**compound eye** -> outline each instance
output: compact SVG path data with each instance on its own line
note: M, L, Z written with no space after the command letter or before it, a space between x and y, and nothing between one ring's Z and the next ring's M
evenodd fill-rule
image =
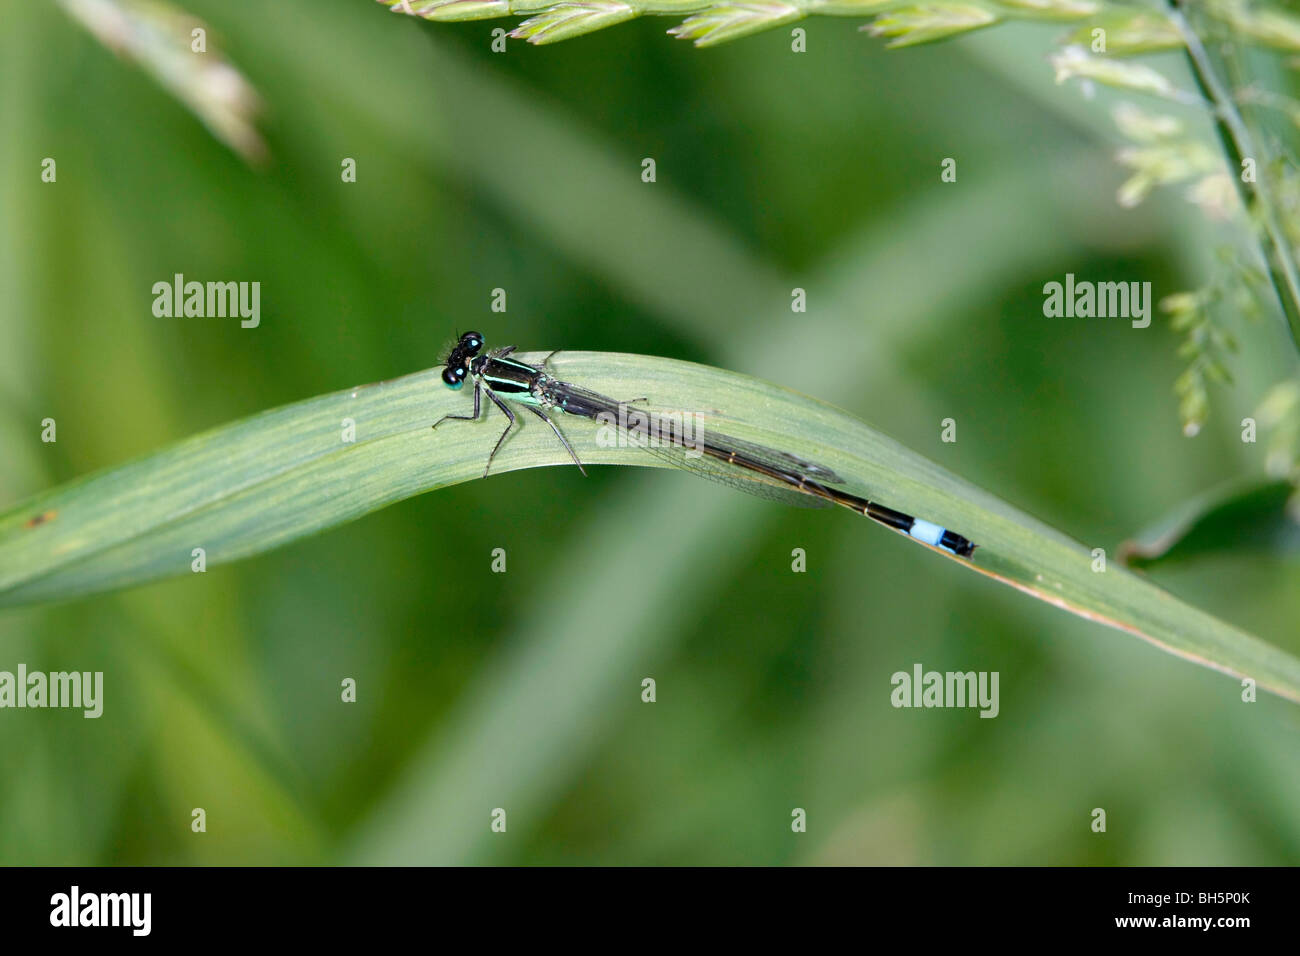
M460 388L463 384L466 376L466 369L462 366L447 367L442 374L442 378L444 382L449 388L456 389Z
M483 338L480 333L474 332L467 332L462 335L460 342L461 346L467 354L472 356L478 354L484 343Z

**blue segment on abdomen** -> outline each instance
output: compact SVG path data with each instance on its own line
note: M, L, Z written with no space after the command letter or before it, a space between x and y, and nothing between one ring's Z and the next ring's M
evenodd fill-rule
M935 524L915 518L913 525L908 531L909 535L927 544L938 547L945 532L944 528Z

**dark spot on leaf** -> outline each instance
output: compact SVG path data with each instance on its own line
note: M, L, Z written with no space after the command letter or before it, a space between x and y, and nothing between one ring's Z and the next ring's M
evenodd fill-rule
M31 529L46 523L54 519L57 515L57 511L50 510L34 516L25 523L25 528Z

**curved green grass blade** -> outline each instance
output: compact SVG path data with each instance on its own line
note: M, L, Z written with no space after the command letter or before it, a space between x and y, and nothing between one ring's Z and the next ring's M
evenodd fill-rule
M48 491L0 514L0 606L64 599L192 571L194 549L203 548L208 565L235 560L336 525L412 495L478 477L504 422L494 410L486 422L448 422L436 431L428 427L446 413L467 413L471 396L444 388L435 369L282 407L189 439L142 459ZM831 405L737 373L659 358L619 354L563 352L551 361L560 376L621 399L647 398L654 404L700 413L719 431L790 451L836 470L852 490L958 531L981 545L968 567L1080 616L1132 633L1184 658L1245 678L1285 697L1300 701L1300 660L1214 618L1116 565L1097 573L1090 550L919 456ZM570 463L566 453L543 423L520 416L524 426L501 448L493 472ZM580 456L587 462L656 466L664 463L638 449L598 447L595 423L563 417L561 425ZM883 533L864 520L863 534Z
M1300 498L1294 486L1286 480L1248 479L1214 489L1185 504L1150 528L1144 530L1121 547L1119 557L1130 567L1146 568L1154 565L1247 553L1259 553L1277 557L1293 556L1300 552L1300 518L1296 513Z

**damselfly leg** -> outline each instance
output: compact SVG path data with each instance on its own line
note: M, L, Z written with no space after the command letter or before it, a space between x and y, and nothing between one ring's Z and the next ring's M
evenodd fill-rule
M497 397L492 390L476 381L473 394L474 406L472 415L462 415L446 414L430 427L434 430L445 421L450 420L477 421L480 417L482 392L486 392L489 398L502 412L507 417L508 423L498 439L488 459L484 472L484 477L488 476L493 459L516 422L516 417L509 407ZM555 425L543 416L554 429Z
M568 452L583 476L587 476L585 468L568 441L553 420L537 407L530 405L523 406L536 414L541 420L548 424Z

